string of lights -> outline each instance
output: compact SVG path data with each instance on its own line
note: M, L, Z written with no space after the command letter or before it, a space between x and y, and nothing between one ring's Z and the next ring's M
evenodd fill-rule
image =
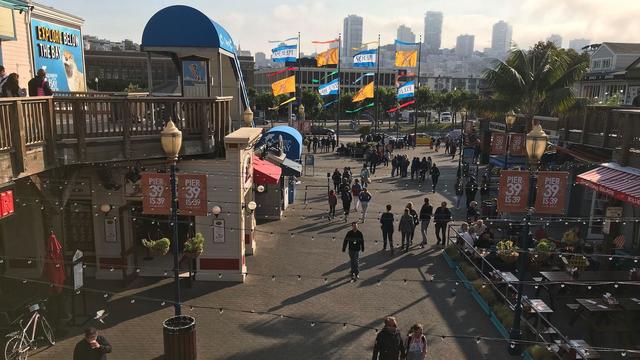
M378 333L382 328L345 321L314 319L272 311L241 308L221 305L202 305L189 300L181 304L190 311L201 310L212 310L222 315L226 312L264 316L301 322L313 328L319 325L339 326L343 329L352 328L369 330ZM157 304L160 308L175 305L174 301L169 299L136 295L125 295L109 290L86 287L75 290L70 286L63 285L63 288L79 296L82 292L100 294L108 306L109 300L128 300L129 304L133 305L140 301ZM518 340L487 336L462 334L449 334L429 332L425 333L428 338L445 340L449 339L472 340L478 343L482 341L508 343L511 348L517 345L539 345L551 349L559 344L552 342L546 342L522 339ZM630 354L639 354L640 350L632 349L591 346L591 351L617 353L624 357ZM31 283L53 287L53 285L45 281L22 278L3 274L2 277L18 281L24 285ZM565 344L570 347L569 343Z

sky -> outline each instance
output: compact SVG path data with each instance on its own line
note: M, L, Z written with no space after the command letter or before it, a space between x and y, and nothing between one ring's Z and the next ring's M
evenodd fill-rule
M617 42L640 42L640 22L636 19L640 11L640 0L630 0L419 0L394 1L390 0L296 0L187 0L180 3L163 0L37 0L41 3L85 18L83 33L117 41L127 38L139 43L146 22L155 12L167 6L178 4L189 5L198 9L226 28L233 38L236 45L253 53L259 50L268 54L273 46L268 41L292 37L301 31L301 51L307 54L325 49L327 45L312 45L311 40L330 40L342 32L343 18L352 13L364 17L363 42L374 41L379 33L383 44L392 43L396 36L397 27L402 24L409 26L417 36L424 32L424 16L426 11L441 11L444 15L442 41L442 48L454 48L457 35L463 34L475 34L475 49L481 51L486 47L490 47L492 26L499 20L505 20L513 26L513 40L519 47L526 48L554 33L560 34L563 38L563 46L568 48L569 40L577 38L587 38L593 43L606 41Z

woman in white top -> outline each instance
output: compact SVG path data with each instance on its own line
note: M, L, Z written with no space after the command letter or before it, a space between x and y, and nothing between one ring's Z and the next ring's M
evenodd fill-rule
M406 360L424 360L426 357L426 351L427 343L426 338L423 334L423 326L420 324L414 324L411 329L407 337L406 356Z

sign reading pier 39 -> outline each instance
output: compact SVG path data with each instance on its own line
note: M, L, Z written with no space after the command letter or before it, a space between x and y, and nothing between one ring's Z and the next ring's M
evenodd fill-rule
M34 62L36 70L41 69L45 69L47 73L47 79L52 90L55 91L64 91L79 92L86 91L86 79L84 65L84 58L82 38L80 31L78 29L67 27L36 19L32 19L31 23L31 27L34 55Z

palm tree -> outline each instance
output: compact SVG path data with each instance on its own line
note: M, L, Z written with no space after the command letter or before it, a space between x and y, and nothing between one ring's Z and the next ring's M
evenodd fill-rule
M510 52L506 61L498 61L496 68L485 70L484 77L489 88L493 93L491 99L484 103L494 112L505 112L514 109L525 115L530 120L536 115L557 115L569 109L575 102L572 85L584 75L588 67L588 59L576 53L558 49L551 43L539 43L529 50L514 49Z

